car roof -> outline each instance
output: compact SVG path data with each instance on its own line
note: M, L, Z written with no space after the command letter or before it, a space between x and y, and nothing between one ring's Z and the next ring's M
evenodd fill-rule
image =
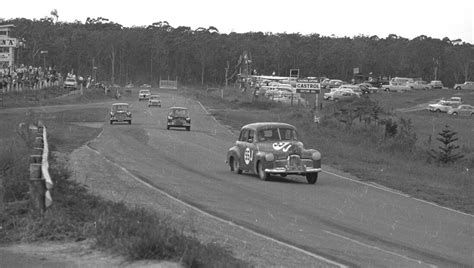
M281 127L297 129L294 126L286 123L276 122L257 122L255 123L248 124L242 127L243 128L249 128L258 130L264 128L277 127Z
M170 107L170 110L188 110L188 108L184 107Z
M115 103L111 105L114 106L120 106L124 105L129 106L129 104L127 103Z

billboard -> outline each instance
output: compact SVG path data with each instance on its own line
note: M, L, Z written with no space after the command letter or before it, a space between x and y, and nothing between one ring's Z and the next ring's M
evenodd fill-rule
M306 79L298 79L296 85L296 92L299 93L319 94L320 92L320 87L319 83L316 82L316 80Z
M0 36L0 47L17 47L17 40L16 38L12 38L4 36Z

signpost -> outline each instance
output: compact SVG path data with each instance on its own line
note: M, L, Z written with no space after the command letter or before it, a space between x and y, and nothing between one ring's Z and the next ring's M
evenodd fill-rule
M302 94L313 94L315 95L314 112L315 112L314 117L314 121L315 123L319 123L319 111L318 113L319 107L319 96L321 91L320 87L320 83L316 80L310 79L298 79L296 83L296 92Z

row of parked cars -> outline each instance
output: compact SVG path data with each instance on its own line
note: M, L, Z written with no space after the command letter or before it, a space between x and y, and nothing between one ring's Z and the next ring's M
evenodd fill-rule
M446 100L441 100L436 103L428 105L428 110L432 112L444 112L450 115L457 116L474 116L474 106L466 104L463 104L462 98L460 97L451 97L450 99Z

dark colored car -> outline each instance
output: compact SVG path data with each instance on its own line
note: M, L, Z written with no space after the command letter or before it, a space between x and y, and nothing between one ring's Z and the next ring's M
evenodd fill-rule
M115 122L126 122L131 125L132 119L132 114L130 111L130 107L128 103L114 103L111 108L110 115L110 124L112 124Z
M321 156L320 152L314 149L305 149L302 142L298 140L296 128L289 124L274 122L263 122L245 125L241 130L240 135L234 146L229 149L227 155L227 162L230 166L230 170L239 174L244 171L258 175L260 179L267 180L269 176L277 174L283 177L290 175L300 175L305 176L309 184L314 184L317 180L318 174L321 170Z
M176 128L184 128L187 130L185 131L190 131L191 127L191 120L188 109L184 107L171 107L168 114L167 123L167 129L169 130L171 127Z

